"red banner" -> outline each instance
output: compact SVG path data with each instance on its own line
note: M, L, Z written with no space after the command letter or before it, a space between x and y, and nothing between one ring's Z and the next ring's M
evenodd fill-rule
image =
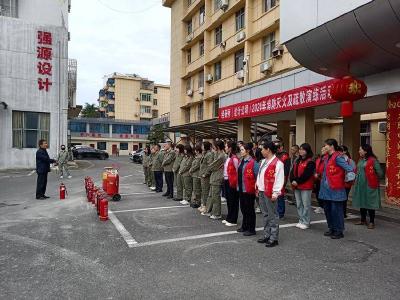
M221 122L240 119L244 118L270 114L286 111L335 103L336 101L331 98L330 91L333 84L337 79L330 80L311 85L298 88L281 93L270 95L244 102L220 108L218 119Z
M387 121L386 136L386 158L387 156L386 165L387 187L386 191L387 197L386 201L390 204L400 206L400 93L396 93L388 95Z

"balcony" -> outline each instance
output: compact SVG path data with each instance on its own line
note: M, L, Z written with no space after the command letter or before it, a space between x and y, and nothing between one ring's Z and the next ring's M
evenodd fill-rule
M228 37L223 41L222 45L217 45L208 52L206 62L207 64L214 63L219 60L230 55L240 49L243 48L246 40L246 38L239 42L237 42L237 36L239 33L244 31L246 29L242 29L241 31L236 32Z
M114 105L115 104L115 100L113 99L109 99L108 102L108 104L110 104Z
M204 5L205 0L193 0L193 1L187 8L187 10L182 20L182 21L186 22L191 20L192 18L200 8L200 7ZM188 4L186 0L184 5Z
M163 0L162 3L162 5L165 7L169 7L169 9L172 5L172 3L176 0Z
M187 50L192 47L200 40L203 38L204 38L204 32L206 28L206 23L205 21L202 25L194 29L191 34L186 35L184 38L183 44L184 46L180 49L184 50ZM190 37L190 42L189 39L189 35Z
M268 33L274 31L279 28L280 13L280 9L279 5L278 5L273 8L257 17L252 21L250 25L249 40L255 40Z
M243 85L243 81L240 80L236 78L236 74L232 74L232 75L212 83L205 89L205 93L204 97L205 99L214 98L220 94L224 93L236 88L244 86Z
M189 77L203 69L204 64L205 62L204 55L200 57L199 57L188 65L187 66L184 71L184 74L182 74L182 77Z

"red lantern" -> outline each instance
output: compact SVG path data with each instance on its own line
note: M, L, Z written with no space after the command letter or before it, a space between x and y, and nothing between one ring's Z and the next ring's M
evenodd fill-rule
M341 107L341 113L342 117L348 117L352 116L353 112L353 102L360 99L364 98L367 92L367 87L365 83L361 80L354 78L350 76L347 76L342 79L337 80L333 85L330 92L332 99L338 101L342 102Z

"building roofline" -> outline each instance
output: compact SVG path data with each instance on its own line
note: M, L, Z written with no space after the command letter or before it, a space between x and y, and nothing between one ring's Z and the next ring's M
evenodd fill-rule
M77 117L79 118L73 118L68 121L72 121L80 122L99 123L103 123L116 124L135 125L151 125L151 121L147 121L141 120L140 121L128 120L112 119L106 118L81 118Z

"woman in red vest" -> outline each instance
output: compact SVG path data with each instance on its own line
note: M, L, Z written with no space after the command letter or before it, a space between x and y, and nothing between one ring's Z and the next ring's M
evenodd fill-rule
M260 207L263 215L264 227L264 237L258 240L259 243L265 243L267 247L273 247L278 245L279 229L279 215L277 210L278 202L278 197L281 195L285 180L284 169L284 164L276 157L277 146L272 142L264 142L262 146L262 154L264 158L261 162L256 182L256 187L258 191Z
M308 229L310 225L310 219L311 197L312 192L314 184L315 162L312 160L313 154L311 147L308 143L305 143L300 146L299 151L299 157L295 161L292 168L290 176L290 181L295 194L297 210L298 211L299 221L296 227L302 229Z
M374 229L375 225L374 221L375 217L375 210L380 208L381 206L380 186L379 179L383 177L383 173L378 160L374 154L371 145L362 145L359 150L360 159L357 165L357 177L355 183L352 203L353 207L360 208L361 220L355 225L367 225L367 211L370 218L370 222L368 225L368 229Z
M256 234L255 229L256 220L256 216L254 207L255 201L255 185L259 167L259 165L253 157L254 156L253 149L253 143L248 143L241 146L240 149L241 159L238 170L238 188L240 203L240 208L243 216L242 225L237 231L242 232L244 236L250 236Z
M224 184L225 196L227 200L227 206L228 212L226 220L221 221L227 226L236 226L237 222L239 207L239 197L237 189L237 179L238 175L237 170L238 170L239 160L237 156L237 146L236 142L231 141L226 142L225 151L228 157L225 161L224 166Z

